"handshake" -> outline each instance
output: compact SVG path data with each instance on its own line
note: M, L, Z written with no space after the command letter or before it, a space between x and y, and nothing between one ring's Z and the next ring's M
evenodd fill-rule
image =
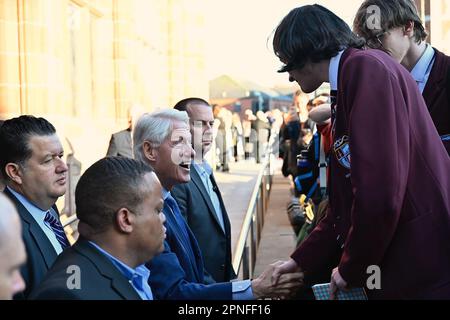
M278 261L268 266L258 278L252 280L252 289L255 299L271 298L276 299L284 299L288 298L297 292L297 290L303 286L303 280L304 276L300 269L292 260L287 261ZM296 265L291 265L293 263Z

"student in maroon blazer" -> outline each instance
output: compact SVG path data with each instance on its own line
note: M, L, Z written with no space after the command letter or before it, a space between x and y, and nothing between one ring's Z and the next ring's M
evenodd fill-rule
M285 65L279 72L289 72L289 81L296 81L305 92L313 92L324 82L329 82L332 90L337 90L337 103L332 107L333 145L330 161L330 208L326 217L292 255L290 260L276 268L272 278L275 283L280 274L300 269L307 275L325 269L332 270L331 279L332 292L351 287L366 287L367 281L372 274L367 272L369 266L378 266L381 271L381 289L367 290L369 298L388 299L419 299L450 298L450 160L431 119L416 83L407 70L381 50L359 50L364 42L357 38L340 18L322 6L312 5L293 9L277 27L273 40L274 52Z
M450 58L425 42L428 35L421 21L414 2L410 0L365 0L359 8L354 21L354 30L357 34L366 39L367 46L374 49L384 50L405 67L411 74L416 81L427 105L429 112L449 155L450 155ZM370 10L374 6L379 7L380 21L378 25L373 23L374 10Z

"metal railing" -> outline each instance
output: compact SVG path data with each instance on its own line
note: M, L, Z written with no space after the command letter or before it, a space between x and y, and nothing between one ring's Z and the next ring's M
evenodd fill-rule
M73 215L67 218L67 220L65 220L63 224L63 228L65 228L74 222L78 220L78 219L76 215L76 214Z
M248 279L253 277L257 251L260 242L262 229L264 225L264 220L268 205L269 197L272 185L273 173L271 164L273 160L273 151L277 151L278 145L278 133L272 133L266 150L264 160L258 175L248 207L237 243L235 248L233 262L233 268L240 279Z

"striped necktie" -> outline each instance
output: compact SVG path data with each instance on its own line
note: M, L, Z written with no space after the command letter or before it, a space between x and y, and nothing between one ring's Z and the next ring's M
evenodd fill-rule
M336 122L335 124L336 118L336 108L337 96L337 92L336 90L332 90L330 91L331 109L331 120L332 130L332 134L333 144L335 140L335 128Z
M63 228L61 224L58 219L53 216L50 212L51 211L47 211L44 221L50 226L55 235L63 250L70 246L70 244L66 236Z

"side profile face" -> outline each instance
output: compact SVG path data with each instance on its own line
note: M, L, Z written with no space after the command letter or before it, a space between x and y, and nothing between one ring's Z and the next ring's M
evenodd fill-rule
M182 121L173 121L173 126L171 134L166 138L162 144L155 149L155 160L151 163L163 187L169 190L175 185L181 183L186 183L190 181L190 170L191 160L194 158L195 154L191 144L191 136L190 129L186 123Z
M25 289L25 284L20 272L20 267L26 262L26 253L21 234L21 223L15 208L10 202L3 198L4 199L0 199L0 211L4 214L0 218L8 220L0 222L2 225L0 228L0 242L0 300L8 300L12 299L13 295L22 291Z
M289 76L289 82L297 82L303 92L308 93L314 92L316 90L321 86L324 81L323 69L322 67L323 63L319 63L307 62L303 67L299 68L295 68L289 71L288 70Z
M214 119L213 112L211 107L207 105L199 103L192 103L187 107L187 111L190 119L190 130L192 137L193 147L199 159L203 159L207 152L209 152L211 148L213 140L213 131Z
M32 202L43 210L49 209L56 201L59 197L64 195L66 191L66 176L68 168L63 159L64 152L61 144L56 134L45 136L31 136L28 142L28 146L32 151L32 156L26 161L24 165L19 166L18 179L16 182L19 186L20 192Z
M137 252L142 253L143 255L141 260L144 262L149 260L154 256L162 252L164 248L163 244L166 236L166 229L163 225L165 221L165 217L162 211L163 210L164 202L162 196L162 187L154 172L148 173L144 176L141 191L144 197L144 201L135 209L136 219L133 231L137 248Z
M394 28L383 33L378 37L380 45L379 49L383 50L400 63L401 63L407 54L410 48L410 44L411 40L402 27L397 27L399 28Z

